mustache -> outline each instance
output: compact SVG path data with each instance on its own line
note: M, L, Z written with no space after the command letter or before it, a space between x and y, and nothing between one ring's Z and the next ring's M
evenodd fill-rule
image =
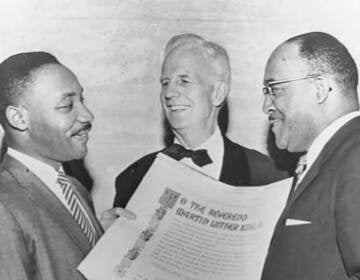
M268 117L268 121L270 122L275 119L274 118L274 116L273 118L270 114Z
M282 116L279 112L275 111L274 111L270 112L270 113L268 117L268 121L270 121L270 122L276 119L278 119L282 118Z
M92 124L89 122L88 122L84 124L78 129L73 133L72 132L72 136L73 136L84 131L90 131L92 127Z

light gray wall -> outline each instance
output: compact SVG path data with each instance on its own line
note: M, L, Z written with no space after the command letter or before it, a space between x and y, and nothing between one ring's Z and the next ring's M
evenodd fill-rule
M93 196L98 213L111 206L114 193L113 181L116 175L131 162L144 154L162 148L162 119L159 101L159 75L163 49L167 40L173 35L185 32L193 32L221 44L228 50L231 60L233 82L229 100L230 122L228 135L234 140L242 144L265 152L266 119L261 110L262 95L261 91L263 70L266 61L273 48L282 41L299 33L318 30L332 33L347 45L357 61L360 61L360 0L354 0L190 0L11 0L0 0L0 60L20 51L41 50L50 51L75 72L85 89L86 101L96 118L91 136L86 164L94 180Z

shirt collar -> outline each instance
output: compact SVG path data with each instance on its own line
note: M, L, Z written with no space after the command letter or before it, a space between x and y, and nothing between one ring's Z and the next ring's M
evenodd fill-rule
M223 146L224 148L223 138L220 130L218 126L217 126L213 134L204 142L192 150L198 150L203 149L207 150L208 153L211 159L213 159L218 158L219 150L220 149L224 149ZM179 140L175 137L174 142L176 144L182 145Z
M335 133L343 126L348 122L354 118L358 116L360 116L360 112L359 111L355 111L347 114L339 118L333 122L320 133L315 139L308 150L307 155L307 171L309 168L314 162L326 144Z
M8 146L7 153L8 154L19 161L23 164L45 183L48 186L54 186L56 183L58 175L58 171L56 170L51 166L43 162L23 153Z

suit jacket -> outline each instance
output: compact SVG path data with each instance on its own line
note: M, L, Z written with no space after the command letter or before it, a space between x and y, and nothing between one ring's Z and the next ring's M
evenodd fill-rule
M71 214L61 202L44 183L22 164L10 156L6 155L0 169L0 279L8 280L79 280L85 278L75 269L91 248L90 244ZM77 181L71 179L73 187L78 193L79 197L83 204L99 235L103 234L102 229L94 214L90 196L83 186Z
M270 158L254 150L248 149L233 142L226 137L224 137L224 157L219 180L225 183L236 186L253 186L266 184L288 177L287 173L278 169ZM114 207L125 207L146 173L148 171L155 159L158 152L147 155L141 158L127 168L117 176L115 181L116 193L114 201Z
M276 226L263 271L262 280L304 280L329 280L360 279L360 167L359 163L360 157L360 118L357 117L346 124L334 135L326 145L297 188L296 192L291 196ZM286 225L288 219L300 220L311 222L306 224Z

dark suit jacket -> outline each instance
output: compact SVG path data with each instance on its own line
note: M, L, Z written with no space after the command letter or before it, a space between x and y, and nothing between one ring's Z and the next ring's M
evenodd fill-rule
M89 242L73 218L71 214L47 186L21 163L7 154L0 168L0 279L13 280L79 280L85 278L75 269L91 248ZM72 184L77 192L98 233L102 235L102 230L94 214L90 196L83 186L77 181L72 180Z
M299 185L295 193L290 198L276 226L263 271L262 280L329 280L360 279L360 145L360 117L352 120L339 130L326 145ZM288 218L312 222L309 224L286 226L285 224Z
M224 137L224 152L223 165L221 171L219 180L230 185L239 186L261 185L273 182L284 178L288 176L286 172L281 171L277 169L272 161L266 156L254 150L248 149L233 142L226 137ZM158 152L157 152L146 155L132 164L117 176L115 181L116 193L114 201L114 207L125 207L127 203L154 161Z

